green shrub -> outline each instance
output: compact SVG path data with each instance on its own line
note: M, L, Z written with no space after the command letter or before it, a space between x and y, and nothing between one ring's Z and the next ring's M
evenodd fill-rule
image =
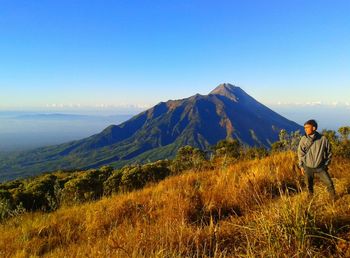
M9 190L22 187L25 184L19 180L15 180L13 181L8 182L1 184L0 185L0 191L1 189L5 190Z
M162 180L170 174L170 170L168 167L166 162L159 161L154 163L149 163L145 165L142 166L143 173L145 174L145 178L147 181L148 182L156 182Z
M95 199L100 195L102 195L102 188L103 190L102 183L98 182L99 174L95 171L89 171L85 174L81 175L66 182L62 191L62 200L64 203L81 202L88 200Z
M330 130L323 130L322 133L329 141L331 145L333 154L340 157L346 158L350 158L350 139L349 141L350 127L348 126L343 126L338 129L338 133L340 134L340 137L337 136L336 131Z
M237 159L240 157L241 151L241 147L242 147L238 140L232 139L228 139L220 141L213 147L213 148L216 157L220 157Z
M172 172L175 174L185 170L193 169L196 170L200 170L204 168L207 164L207 159L206 161L205 153L201 150L197 148L195 148L191 146L184 146L179 149L174 160L173 161L171 167Z
M140 165L124 167L121 171L122 171L121 184L121 190L129 190L136 189L144 187L147 183L152 182L156 182L163 179L170 174L170 170L167 166L169 162L158 161L160 162L150 163L142 166Z
M15 204L21 204L25 210L30 211L34 210L33 208L34 196L31 194L22 190L23 189L15 189L12 194L13 198Z
M108 166L105 166L98 170L90 170L82 172L77 173L74 178L64 183L64 187L61 194L63 202L68 204L73 202L82 202L90 200L94 200L99 199L103 194L104 190L104 183L110 176L112 174L113 168Z
M339 128L338 131L341 137L341 141L344 142L349 141L350 130L350 126L343 126Z
M0 189L0 221L9 216L10 212L12 211L14 206L14 202L11 193L7 190Z
M44 176L36 178L26 185L24 189L17 189L17 191L14 191L14 199L16 204L22 203L24 208L32 211L40 209L46 211L51 210L50 202L47 198L55 198L54 186L56 180L56 176L52 175L44 175Z
M350 158L350 141L346 141L342 142L338 145L336 150L335 155L345 158Z
M302 136L299 130L297 131L288 133L285 129L282 129L279 134L279 141L277 141L272 144L271 145L271 151L274 152L290 151L294 151L295 152L297 150L300 140Z
M111 195L111 194L119 192L119 188L121 184L121 181L123 173L122 170L117 170L113 171L109 178L103 183L103 194L106 195Z
M147 182L146 176L143 172L141 165L137 165L133 167L124 168L121 180L121 186L123 190L131 190L140 188L144 186Z
M21 204L16 205L11 193L7 190L0 190L0 222L7 218L24 212L25 210Z

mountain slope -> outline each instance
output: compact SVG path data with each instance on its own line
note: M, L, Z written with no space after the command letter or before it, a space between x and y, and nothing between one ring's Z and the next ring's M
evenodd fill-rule
M25 152L7 159L7 163L0 159L0 168L2 180L9 179L21 175L25 175L60 169L68 169L79 168L83 169L97 167L107 164L119 166L136 161L155 160L173 157L180 146L191 145L203 149L215 144L220 140L227 138L237 139L243 144L251 146L255 145L269 147L271 143L277 140L280 129L285 129L289 132L302 129L299 125L281 116L257 101L246 93L241 88L228 84L221 84L206 96L198 94L185 99L162 102L119 125L111 125L99 133L84 139L59 145L36 149L30 152Z

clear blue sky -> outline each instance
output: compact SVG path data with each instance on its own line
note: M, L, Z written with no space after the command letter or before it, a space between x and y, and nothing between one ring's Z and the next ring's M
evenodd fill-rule
M108 105L132 104L137 105L153 105L161 101L187 97L196 93L206 94L219 83L228 82L238 85L255 98L267 104L280 102L350 102L350 1L324 0L229 1L151 0L147 1L119 0L110 1L68 0L46 0L34 1L0 0L0 109L44 107L53 104L94 106L99 104Z

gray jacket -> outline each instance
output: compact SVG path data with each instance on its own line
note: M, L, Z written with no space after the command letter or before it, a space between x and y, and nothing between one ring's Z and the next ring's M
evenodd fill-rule
M327 138L317 132L313 136L304 135L300 140L297 152L298 153L299 167L303 167L304 166L312 168L316 168L324 166L328 166L331 160L332 153L331 150L331 146Z

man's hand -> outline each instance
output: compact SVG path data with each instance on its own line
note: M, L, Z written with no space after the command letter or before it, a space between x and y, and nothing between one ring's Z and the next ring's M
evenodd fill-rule
M302 175L305 175L305 171L303 167L300 168Z

